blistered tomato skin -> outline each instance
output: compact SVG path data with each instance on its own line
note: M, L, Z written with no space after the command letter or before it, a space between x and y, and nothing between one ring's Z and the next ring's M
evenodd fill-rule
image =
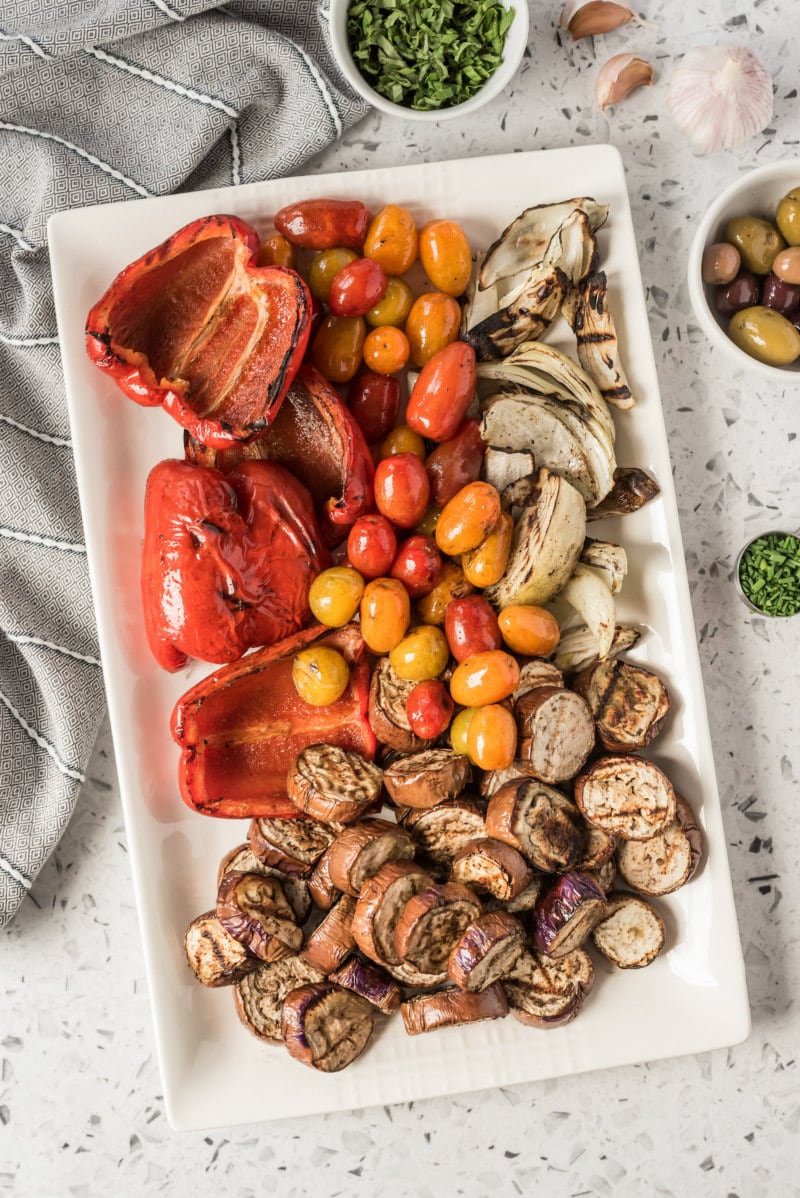
M488 770L500 770L512 766L516 752L518 732L513 714L504 707L494 704L490 704L476 710L468 726L466 739L468 755L473 763L481 769Z
M387 274L400 275L408 271L416 260L418 247L418 232L412 215L409 210L397 205L387 205L377 213L370 223L364 244L364 252L378 261Z
M313 363L328 381L336 383L349 382L356 374L361 364L363 347L366 334L366 326L362 317L338 317L330 315L323 319L314 339L311 354Z
M460 755L469 756L468 739L470 725L479 708L467 707L457 713L450 726L450 741L453 751Z
M350 675L349 665L341 654L333 648L322 646L313 646L296 654L292 668L292 677L296 690L303 700L313 706L324 706L335 703L343 694L347 687Z
M419 369L436 354L458 338L461 321L461 308L453 297L442 292L428 292L418 297L413 303L407 315L406 330L411 350L411 361Z
M412 598L418 598L430 592L439 580L442 570L442 559L432 536L414 535L406 540L400 545L389 574L403 583Z
M346 566L334 566L320 573L313 582L309 591L309 603L312 613L319 622L330 627L341 627L350 622L358 610L364 589L364 579L356 570Z
M389 657L391 666L397 675L407 681L420 682L437 678L446 667L449 659L449 650L445 636L439 628L431 625L421 625L411 629L391 651Z
M369 514L356 520L350 530L347 540L347 555L351 564L364 578L372 579L387 575L396 555L397 545L396 536L391 524L384 516L377 514Z
M311 261L308 271L308 284L312 294L316 299L327 302L332 282L344 267L358 260L357 254L352 250L342 247L335 247L319 252Z
M444 612L444 628L451 654L460 663L481 652L501 649L503 643L496 614L492 606L483 596L473 594L452 600Z
M472 266L470 246L463 231L456 222L449 220L436 220L425 225L419 236L419 255L425 272L433 285L440 291L454 297L462 295L469 283Z
M534 605L513 605L503 609L498 615L498 624L503 640L511 651L522 656L546 656L554 651L560 641L560 631L558 623L554 615L545 609Z
M458 556L477 548L498 521L501 513L500 498L496 488L487 483L478 481L465 486L445 505L436 527L436 542L441 551L450 556Z
M401 583L394 579L382 577L373 580L367 584L360 606L360 616L361 632L366 646L374 653L390 653L402 640L410 622L410 600L407 592Z
M496 704L511 695L519 683L520 673L519 665L511 655L501 650L493 650L473 655L457 666L450 681L450 693L455 703L465 706L483 706L487 704Z
M367 370L356 377L351 386L348 399L348 408L360 427L369 445L382 440L393 427L399 411L400 401L400 388L397 380Z
M468 595L474 589L467 581L460 567L454 562L444 561L439 581L428 594L418 600L417 609L421 618L428 624L443 625L448 605L455 599Z
M481 589L495 585L504 575L510 552L514 527L513 517L508 513L501 512L499 519L479 546L462 556L462 568L469 582Z
M293 244L312 250L322 250L340 246L352 249L360 249L366 237L370 218L368 208L359 201L331 199L317 199L303 201L283 207L275 216L274 221L277 230Z
M422 516L428 504L429 494L429 483L423 462L412 453L401 453L381 460L376 467L374 481L375 502L379 512L399 528L412 528Z
M401 327L406 321L413 302L413 295L409 286L400 278L388 277L386 291L382 299L366 313L367 323L372 327L379 327L387 325Z
M424 365L413 388L408 404L406 417L407 423L421 435L437 442L445 441L454 436L462 422L475 392L476 380L476 359L474 350L464 342L455 341L436 354Z
M431 501L436 505L445 505L467 484L479 479L485 452L485 444L481 438L479 421L472 419L466 419L451 438L438 444L426 460L426 466L431 486Z
M423 462L426 456L426 447L422 438L406 424L397 426L389 432L380 447L380 459L387 458L398 454L411 453Z
M293 269L296 261L296 249L280 232L262 240L258 260L259 266L280 266Z
M407 363L409 351L407 338L402 330L391 325L387 325L372 329L367 335L362 350L364 363L370 370L383 375L392 375L403 369Z
M328 302L333 315L343 317L364 316L384 297L387 286L387 278L381 266L369 257L362 257L347 265L334 276L329 289Z
M445 732L450 724L454 709L454 705L444 684L436 679L420 682L410 693L406 702L406 717L413 733L423 739L433 739Z

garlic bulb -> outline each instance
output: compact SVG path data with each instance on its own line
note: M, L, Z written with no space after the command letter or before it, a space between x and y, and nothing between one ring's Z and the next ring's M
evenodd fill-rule
M586 37L606 33L634 19L634 14L630 9L612 0L567 0L560 17L561 27L570 32L573 42Z
M624 98L634 89L643 85L652 86L653 78L653 68L647 61L632 53L623 53L614 56L603 65L598 73L595 84L595 93L598 104L601 109L612 106Z
M693 149L699 154L740 147L769 123L773 113L773 92L771 76L757 56L745 47L716 46L696 48L688 52L672 74L668 98L668 105L677 126L689 139Z

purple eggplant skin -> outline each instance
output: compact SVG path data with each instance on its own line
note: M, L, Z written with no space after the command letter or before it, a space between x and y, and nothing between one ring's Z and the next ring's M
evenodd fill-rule
M403 996L403 991L389 975L378 967L353 955L339 969L329 975L329 980L359 995L386 1014L390 1014L398 1010Z
M604 892L593 878L587 874L567 870L558 880L540 899L534 911L532 935L535 946L543 953L553 956L569 951L579 946L606 911L606 900ZM583 934L578 937L579 943L573 943L575 937L569 934L578 931L578 924Z
M366 999L333 983L328 981L306 985L289 993L283 1003L281 1020L283 1040L290 1055L301 1063L324 1072L336 1072L346 1067L356 1059L367 1045L374 1027L374 1009ZM306 1033L306 1028L326 1022L340 1031L340 1040L321 1057L315 1055L314 1048Z

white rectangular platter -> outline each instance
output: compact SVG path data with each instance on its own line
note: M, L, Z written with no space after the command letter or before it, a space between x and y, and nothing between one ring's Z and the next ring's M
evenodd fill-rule
M92 585L168 1118L175 1128L191 1129L389 1103L532 1080L705 1050L740 1042L749 1032L749 1010L666 436L622 162L614 147L594 146L290 179L77 210L53 217L49 229L56 305ZM659 481L662 496L634 515L593 526L593 533L625 544L631 568L619 601L620 618L641 625L645 634L631 657L658 672L668 684L674 709L650 753L695 808L707 838L708 859L692 883L659 904L667 923L668 951L645 971L620 972L597 961L598 980L579 1018L567 1027L546 1031L524 1028L512 1018L413 1038L406 1036L399 1015L387 1021L365 1054L349 1070L325 1077L252 1038L237 1020L230 992L200 987L185 964L181 937L190 919L214 905L217 862L245 836L246 824L204 818L182 805L176 782L178 751L169 734L169 717L176 698L212 668L197 661L175 676L160 671L147 650L140 611L139 572L145 478L161 458L182 456L182 431L164 412L134 405L90 363L83 348L85 315L121 268L191 220L216 212L234 213L269 233L272 213L293 200L323 196L362 198L374 212L388 201L410 207L419 224L438 216L459 220L475 249L486 248L518 213L529 206L584 194L610 204L610 219L599 235L601 262L608 275L622 351L638 406L615 415L619 464L642 466ZM562 321L562 333L550 338L569 350L571 333Z

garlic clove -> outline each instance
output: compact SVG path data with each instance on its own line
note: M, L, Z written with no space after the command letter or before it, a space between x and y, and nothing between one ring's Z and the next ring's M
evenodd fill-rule
M717 46L697 48L686 53L682 61L673 71L668 97L668 106L677 126L688 138L693 149L699 154L740 147L769 123L773 113L773 88L771 76L759 58L746 47Z
M569 32L574 42L585 37L607 33L634 19L634 13L626 7L611 0L567 0L561 14L560 25Z
M595 93L598 105L602 109L615 104L626 97L631 91L640 86L652 86L654 74L652 66L645 60L635 54L623 53L610 58L599 70L595 84Z

